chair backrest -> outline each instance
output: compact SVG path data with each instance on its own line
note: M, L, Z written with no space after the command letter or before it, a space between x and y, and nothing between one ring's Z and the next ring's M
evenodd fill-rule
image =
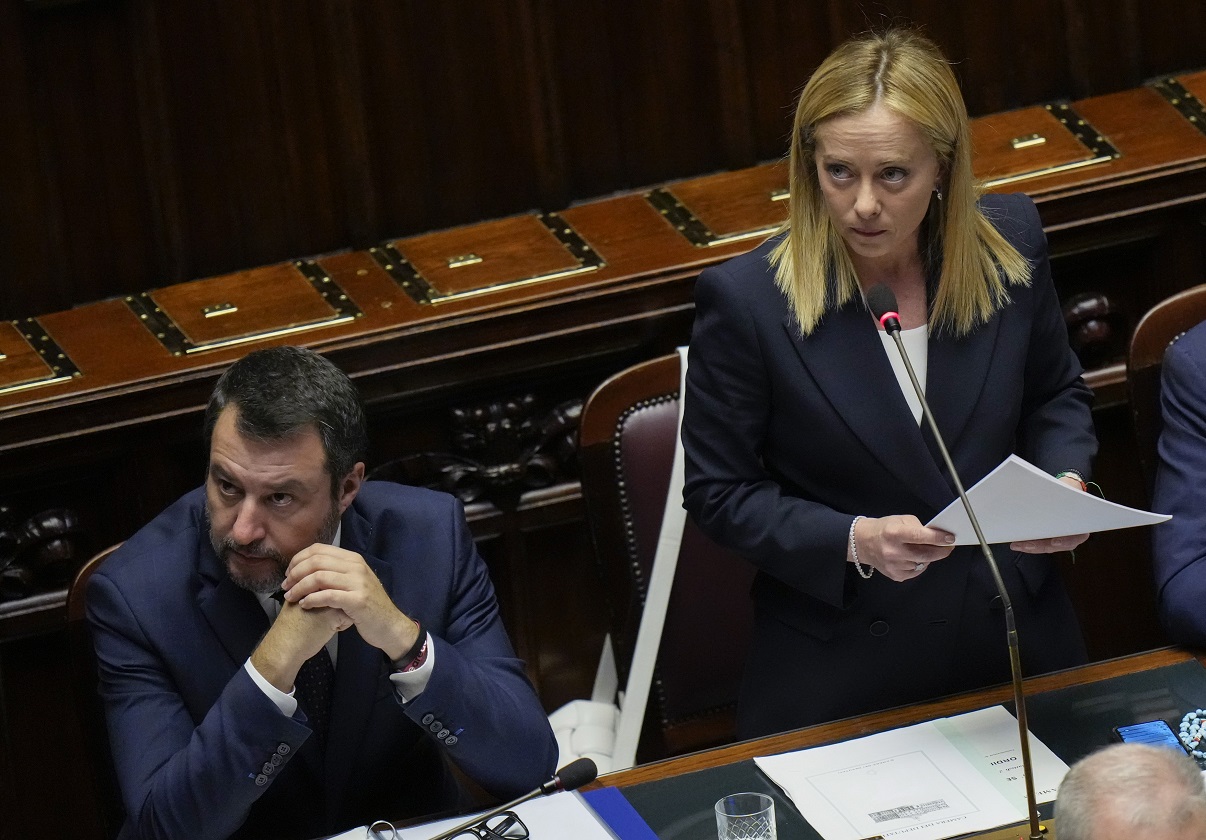
M89 755L101 826L106 838L116 837L124 820L124 811L113 767L104 713L97 690L97 670L94 650L85 617L87 584L91 576L109 556L119 547L121 543L102 550L81 567L68 590L67 603L68 630L74 697Z
M594 544L609 597L611 628L621 686L627 679L670 482L678 420L679 360L676 355L654 359L622 372L603 383L588 400L581 415L580 446L583 491ZM688 519L667 612L637 760L646 761L730 742L734 737L734 708L752 625L752 606L748 593L754 572L750 564L712 542Z
M1163 356L1169 345L1192 327L1206 319L1206 283L1174 295L1156 305L1143 316L1135 330L1130 343L1127 365L1127 386L1141 465L1150 491L1154 483L1157 461L1157 444L1162 425L1160 401L1160 384Z

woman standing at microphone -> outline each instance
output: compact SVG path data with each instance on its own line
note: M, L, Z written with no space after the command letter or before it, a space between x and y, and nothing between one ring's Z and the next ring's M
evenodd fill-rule
M705 533L751 560L760 569L753 588L757 620L738 710L739 735L752 737L1006 681L1010 675L1003 616L989 570L976 549L952 549L950 535L922 525L957 497L895 347L863 303L865 291L883 283L895 294L909 354L963 482L969 487L1013 453L1081 488L1096 449L1088 391L1072 353L1050 275L1045 238L1034 204L1024 195L980 195L973 180L967 114L954 75L934 44L913 32L898 30L851 40L829 55L800 94L790 150L790 218L782 231L752 252L703 273L698 280L683 429L686 459L685 505ZM1024 668L1034 674L1077 664L1087 659L1079 627L1049 552L1073 549L1084 535L994 547L1016 613Z

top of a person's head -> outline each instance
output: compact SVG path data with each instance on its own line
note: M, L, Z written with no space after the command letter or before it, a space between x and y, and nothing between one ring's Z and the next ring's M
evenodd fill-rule
M981 191L973 175L968 114L951 66L934 43L911 28L895 28L858 36L838 46L813 73L799 96L793 128L789 171L790 189L787 233L771 252L777 285L785 293L802 333L809 334L829 308L843 305L859 292L858 278L840 234L829 217L816 165L816 129L825 120L862 113L879 104L915 124L938 161L941 199L932 201L920 230L918 246L927 273L939 276L932 298L931 327L963 335L989 318L1010 299L1006 286L1029 283L1031 267L976 206Z
M944 168L949 167L956 146L966 137L968 117L956 78L937 45L911 29L891 29L885 32L861 35L843 43L826 58L809 79L800 96L795 121L801 150L811 157L815 149L815 129L818 124L828 119L864 111L881 104L917 124Z
M305 348L282 346L252 352L227 369L216 383L205 412L205 438L208 449L219 416L227 406L237 411L236 430L245 438L266 442L284 440L312 427L320 437L334 488L366 454L368 441L366 422L362 403L354 383L344 372L319 354Z
M1139 744L1116 744L1097 751L1075 763L1065 776L1059 788L1055 806L1056 832L1060 840L1119 840L1131 837L1143 837L1155 840L1202 840L1206 837L1206 790L1200 770L1192 760L1175 750Z

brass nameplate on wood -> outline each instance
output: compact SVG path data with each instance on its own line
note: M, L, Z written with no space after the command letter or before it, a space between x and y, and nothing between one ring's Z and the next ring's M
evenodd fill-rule
M1054 175L1110 161L1119 156L1119 152L1110 141L1066 103L1054 103L974 120L971 125L976 173L990 189L1026 180Z
M315 260L300 260L223 276L204 279L126 297L125 302L150 332L174 355L180 356L300 333L350 322L364 313Z
M1046 143L1046 137L1039 134L1032 134L1015 138L1010 141L1012 148L1017 149L1021 149L1041 145Z
M556 212L515 217L388 242L369 250L370 254L412 300L422 305L438 304L596 271L606 264L595 250Z
M786 166L780 162L738 171L708 176L650 190L644 197L664 219L696 247L712 247L740 241L764 238L779 228L787 216L786 200L790 197Z
M0 395L56 384L70 380L81 375L78 368L35 318L0 323L0 363Z
M1169 77L1154 81L1148 84L1172 105L1180 114L1200 131L1206 134L1206 106L1176 78Z

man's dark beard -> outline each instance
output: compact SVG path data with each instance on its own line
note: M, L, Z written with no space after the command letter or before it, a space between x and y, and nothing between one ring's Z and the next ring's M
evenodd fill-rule
M260 540L246 545L239 544L229 537L218 539L214 533L207 505L205 512L212 547L216 555L223 563L232 581L240 587L259 595L267 595L280 590L290 558L284 558L282 554L265 546ZM274 566L259 577L245 575L228 561L231 551L250 557L268 558L274 561ZM331 510L314 539L314 543L331 544L339 527L340 515L337 500L333 499Z

